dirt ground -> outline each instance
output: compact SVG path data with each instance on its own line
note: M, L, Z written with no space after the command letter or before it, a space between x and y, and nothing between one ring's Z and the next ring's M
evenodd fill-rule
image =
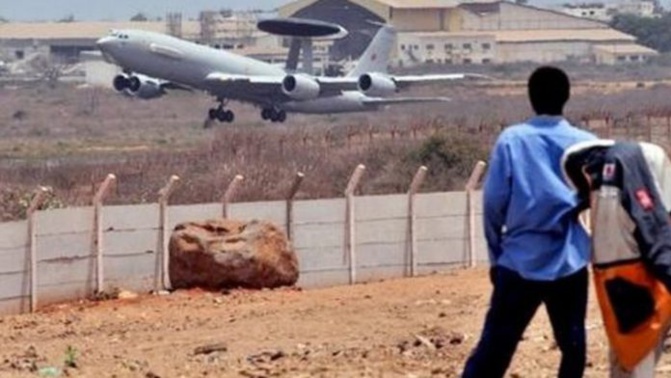
M100 302L80 302L54 306L38 313L0 318L2 345L0 352L0 377L68 376L81 377L393 377L457 377L466 357L478 338L490 291L486 270L460 270L431 276L315 290L286 289L273 291L234 291L219 293L181 291L163 296L142 296L138 298ZM524 336L509 372L510 377L555 377L560 354L554 344L545 312L540 310ZM597 306L592 295L588 320L589 351L587 377L606 377L606 348ZM661 371L667 371L671 358L666 354L659 365Z

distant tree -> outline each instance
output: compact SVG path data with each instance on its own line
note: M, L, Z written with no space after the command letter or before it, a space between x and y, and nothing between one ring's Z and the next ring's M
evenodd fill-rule
M652 18L648 17L642 17L631 14L617 14L611 19L610 26L613 28L636 37L639 43L662 52L667 52L671 51L671 28L667 25L671 25L671 13L664 13L659 17Z
M229 8L223 8L219 10L220 15L225 18L229 18L232 17L233 13L233 10Z
M70 14L64 17L59 20L58 21L58 22L63 23L70 23L75 21L75 18L73 14Z
M143 22L148 21L148 17L142 12L139 12L130 18L130 21L137 22Z
M5 17L0 16L0 23L4 23L8 22L8 19L4 18Z
M526 5L528 4L528 0L514 0L514 3L520 5Z

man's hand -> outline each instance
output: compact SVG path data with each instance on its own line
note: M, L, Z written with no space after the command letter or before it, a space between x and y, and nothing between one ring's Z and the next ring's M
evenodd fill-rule
M490 283L494 286L496 281L498 270L496 266L492 266L491 268L490 266L489 273Z

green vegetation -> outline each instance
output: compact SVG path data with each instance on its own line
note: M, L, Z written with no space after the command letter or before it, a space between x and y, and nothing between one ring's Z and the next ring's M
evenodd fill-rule
M660 17L654 18L637 16L632 14L621 14L615 15L609 25L617 30L633 35L638 39L638 42L646 46L662 52L671 52L671 24L671 13L665 12Z

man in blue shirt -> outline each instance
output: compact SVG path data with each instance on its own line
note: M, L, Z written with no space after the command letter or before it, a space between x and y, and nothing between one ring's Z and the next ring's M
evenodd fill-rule
M523 123L509 127L500 134L491 154L487 178L484 187L484 224L491 266L490 274L493 286L493 292L480 341L467 362L463 374L464 378L502 378L507 369L520 339L539 306L545 304L556 341L562 354L558 377L563 378L578 378L583 376L586 357L585 322L588 284L587 269L590 246L589 236L578 221L579 204L577 196L564 182L560 166L561 157L565 149L577 142L596 139L594 135L573 126L562 116L564 106L570 96L570 83L565 73L558 68L546 66L534 70L528 81L528 95L536 116Z

